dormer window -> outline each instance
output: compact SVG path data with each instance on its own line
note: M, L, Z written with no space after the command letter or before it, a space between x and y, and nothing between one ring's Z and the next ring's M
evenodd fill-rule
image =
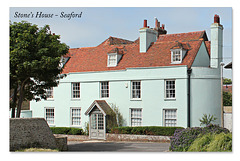
M110 53L112 54L108 54L108 67L112 67L117 66L117 53Z
M175 63L174 64L176 63L177 64L182 62L182 50L180 49L176 49L178 50L172 50L171 53L171 63Z
M187 51L185 47L184 49L184 44L180 43L181 42L177 42L177 44L170 49L171 51L171 63L174 64L178 64L182 63L182 61L185 56Z

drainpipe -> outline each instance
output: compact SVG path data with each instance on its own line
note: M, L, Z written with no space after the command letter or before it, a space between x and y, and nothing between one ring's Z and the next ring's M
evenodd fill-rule
M188 79L188 84L187 99L187 127L190 127L190 80L192 69L190 68L187 69Z

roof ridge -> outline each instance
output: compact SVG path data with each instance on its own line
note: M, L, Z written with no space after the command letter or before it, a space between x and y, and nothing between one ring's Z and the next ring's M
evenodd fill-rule
M179 34L183 34L196 33L205 32L205 30L201 30L203 31L195 31L189 32L177 33L167 34L159 35L159 37L162 36L160 37L164 36L173 35Z

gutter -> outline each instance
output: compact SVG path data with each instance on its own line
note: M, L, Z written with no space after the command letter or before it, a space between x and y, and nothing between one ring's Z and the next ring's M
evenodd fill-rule
M188 79L188 85L187 89L188 87L187 96L187 127L191 127L190 118L190 88L191 86L190 85L191 81L190 83L192 70L193 69L189 68L187 69Z

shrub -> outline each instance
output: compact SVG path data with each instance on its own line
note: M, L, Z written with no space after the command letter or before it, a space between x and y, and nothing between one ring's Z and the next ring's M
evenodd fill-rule
M169 150L176 151L187 151L189 147L192 143L202 131L202 128L196 127L194 128L180 129L176 130L173 136L170 140L170 146Z
M50 127L51 131L52 129L53 134L60 134L75 135L81 135L83 134L83 130L81 128L77 128L63 127Z
M199 152L204 151L212 152L221 151L232 151L232 134L230 133L225 134L227 133L221 132L223 133L218 134L210 133L208 133L204 135L199 136L192 144L189 148L188 152L189 151Z
M218 119L212 115L208 114L210 115L204 114L203 115L203 116L200 120L199 118L200 123L201 121L200 126L203 125L207 125L205 126L209 125L216 120Z
M209 133L206 134L201 136L200 136L196 139L194 141L189 148L188 151L193 152L198 152L207 151L208 146L213 139L215 134Z
M219 125L213 125L211 124L206 127L200 128L201 127L196 127L184 129L180 129L176 130L173 136L170 141L170 145L169 150L176 151L188 151L189 148L194 141L200 134L203 135L209 133L215 134L224 133L229 133L229 130L218 126Z
M141 127L115 127L111 129L110 133L121 134L129 134L146 135L157 135L168 136L172 136L174 133L176 129L183 128L181 127L168 127L152 126L145 126Z
M222 133L215 135L215 136L213 140L212 140L207 149L207 151L213 151L211 152L220 151L232 151L232 134L230 133Z

